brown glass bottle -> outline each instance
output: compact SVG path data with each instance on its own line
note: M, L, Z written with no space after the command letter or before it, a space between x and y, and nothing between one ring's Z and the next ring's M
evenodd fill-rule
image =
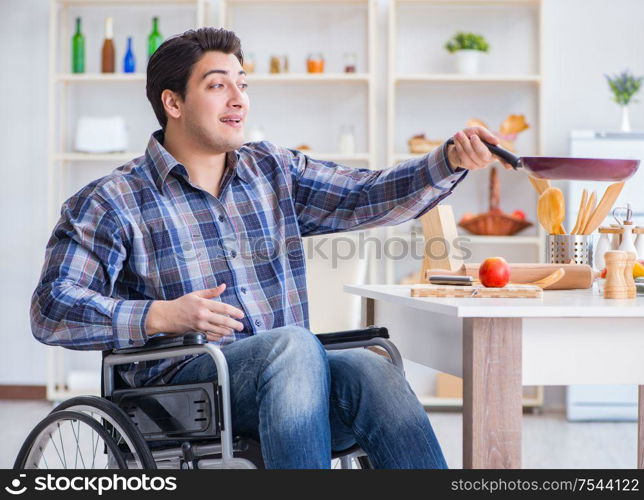
M107 17L105 23L105 37L102 48L101 61L101 69L102 73L115 73L115 50L113 40L113 21L111 17Z

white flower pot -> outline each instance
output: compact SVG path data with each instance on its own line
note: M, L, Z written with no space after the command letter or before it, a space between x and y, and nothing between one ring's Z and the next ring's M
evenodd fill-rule
M631 130L629 113L629 109L628 106L622 106L622 114L621 131L624 132L630 132Z
M465 74L475 74L479 71L481 51L475 50L459 50L455 52L456 58L456 68L458 73Z

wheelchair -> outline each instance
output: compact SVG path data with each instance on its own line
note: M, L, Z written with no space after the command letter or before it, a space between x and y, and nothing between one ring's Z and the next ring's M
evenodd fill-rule
M247 437L232 435L229 376L226 360L219 347L208 343L203 333L190 333L182 336L152 338L142 347L117 349L103 352L101 397L93 396L74 397L59 404L31 431L21 448L14 464L14 469L86 468L133 469L264 469L260 443ZM189 384L146 386L134 388L125 387L116 369L118 365L203 353L210 355L217 366L216 381ZM327 350L375 347L385 349L381 353L402 370L402 359L395 345L391 342L386 328L372 326L368 328L315 335ZM350 448L333 454L332 459L339 468L373 468L368 457L357 444Z

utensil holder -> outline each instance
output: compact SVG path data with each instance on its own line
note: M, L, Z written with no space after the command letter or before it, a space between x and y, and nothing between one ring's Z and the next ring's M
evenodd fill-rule
M557 234L555 235L547 235L547 252L546 259L548 263L563 264L568 264L568 263L593 265L593 235L583 235Z

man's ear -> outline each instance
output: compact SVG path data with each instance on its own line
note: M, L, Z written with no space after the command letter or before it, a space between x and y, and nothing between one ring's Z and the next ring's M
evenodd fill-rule
M176 119L180 118L181 114L181 108L182 100L178 94L168 89L162 90L161 99L162 103L166 112L167 116Z

